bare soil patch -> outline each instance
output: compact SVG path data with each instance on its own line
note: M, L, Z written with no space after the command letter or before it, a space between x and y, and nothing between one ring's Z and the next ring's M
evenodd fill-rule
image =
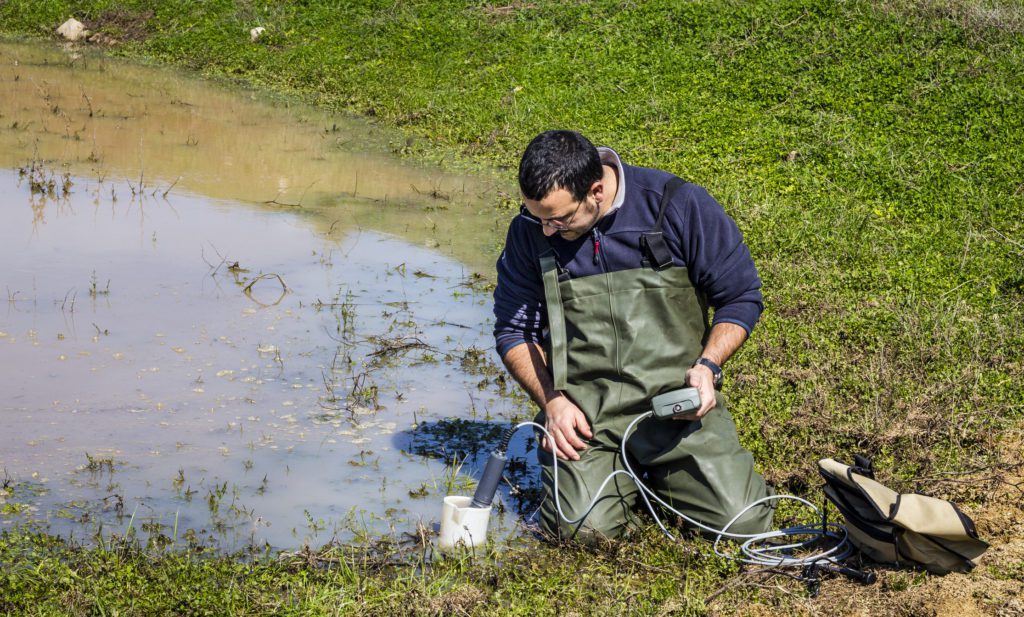
M149 21L155 15L152 10L137 12L124 8L114 8L100 13L96 18L83 20L87 29L93 33L89 38L89 42L113 45L126 41L137 42L147 39L150 35Z

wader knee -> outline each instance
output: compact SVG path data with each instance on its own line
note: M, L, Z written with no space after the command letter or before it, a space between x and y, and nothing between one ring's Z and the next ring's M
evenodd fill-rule
M558 463L560 503L565 515L570 519L578 518L586 512L586 517L575 523L567 523L559 514L556 507L554 492L554 460L550 453L542 450L538 452L542 478L546 493L540 509L540 520L542 529L554 538L566 541L575 541L589 544L619 537L636 523L633 509L637 500L637 489L632 479L620 474L607 484L603 482L612 473L622 468L617 449L593 446L581 452L580 460ZM604 485L599 497L590 510L585 511L602 485Z
M728 533L748 535L760 534L770 530L774 514L774 509L771 504L767 503L753 507L749 510L726 530ZM743 506L730 511L726 511L721 523L722 528L734 517L742 511Z
M554 540L577 542L588 545L595 545L621 536L636 523L631 509L617 495L608 495L600 500L586 517L581 521L570 524L559 516L552 498L549 494L540 508L540 524L543 531ZM579 517L583 512L574 509L563 502L562 505L570 519ZM584 503L580 507L588 505Z

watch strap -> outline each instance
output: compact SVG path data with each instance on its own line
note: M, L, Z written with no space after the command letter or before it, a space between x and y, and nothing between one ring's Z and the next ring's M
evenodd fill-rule
M721 367L709 359L702 356L693 364L693 366L702 365L708 368L712 373L714 386L716 390L720 390L722 386L723 376L723 371Z

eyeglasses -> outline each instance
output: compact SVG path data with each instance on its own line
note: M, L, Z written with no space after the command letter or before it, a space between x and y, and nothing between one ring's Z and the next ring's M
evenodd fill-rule
M540 219L529 213L524 204L520 206L520 215L528 221L532 223L551 228L559 231L563 231L568 229L584 201L580 201L572 213L559 217L544 219Z

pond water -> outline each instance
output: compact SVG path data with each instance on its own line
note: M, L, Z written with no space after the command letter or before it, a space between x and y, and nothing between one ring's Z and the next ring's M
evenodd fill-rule
M183 542L191 538L231 550L246 546L291 547L368 534L414 532L437 521L444 494L468 494L487 447L509 423L531 413L495 365L486 270L504 217L492 209L499 186L494 179L457 175L394 158L388 136L366 124L160 70L64 51L4 43L0 48L0 280L6 304L0 311L0 481L0 529L26 520L77 538L128 531ZM522 440L517 457L533 446ZM531 474L520 464L526 486Z

